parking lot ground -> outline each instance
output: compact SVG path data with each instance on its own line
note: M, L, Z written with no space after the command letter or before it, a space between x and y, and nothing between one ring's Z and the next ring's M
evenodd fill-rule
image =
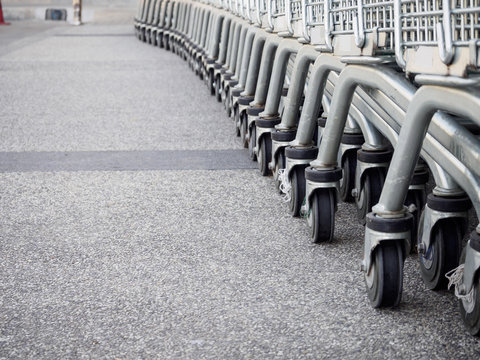
M257 358L444 359L479 358L480 342L464 332L457 305L452 293L425 291L415 255L406 260L403 299L398 310L374 310L368 302L359 265L363 247L363 227L357 223L353 204L339 204L334 243L317 245L311 243L305 220L290 217L282 197L275 190L272 177L262 177L234 134L233 123L184 61L170 52L141 43L133 36L133 25L87 25L80 27L38 22L14 22L5 34L0 32L0 263L0 358L141 358L224 359Z

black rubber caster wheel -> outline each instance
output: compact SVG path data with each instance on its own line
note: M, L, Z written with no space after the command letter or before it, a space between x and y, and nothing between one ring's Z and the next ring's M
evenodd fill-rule
M270 174L270 170L268 166L271 158L272 145L271 143L270 134L267 133L262 136L259 143L257 160L259 169L262 176L267 176Z
M284 148L280 148L282 149L278 150L277 157L275 165L275 170L274 168L276 178L275 185L280 194L283 192L279 189L281 184L279 177L279 171L281 170L285 170L286 164L285 152Z
M215 97L218 102L220 102L222 101L221 86L221 81L219 76L218 75L215 79Z
M294 217L299 217L301 214L301 208L303 203L305 199L306 187L305 170L305 166L295 166L292 171L291 176L291 191L289 205L289 210L290 214Z
M257 157L255 152L256 140L256 126L253 124L250 129L250 133L248 145L248 152L251 160L253 161L257 161Z
M247 114L245 112L242 112L241 116L240 114L240 122L239 126L240 130L240 137L244 148L248 148L249 145L248 142L247 138L248 124Z
M213 70L211 71L209 71L208 78L208 87L211 95L214 96L215 94L215 82Z
M358 221L365 226L366 218L367 214L372 211L372 207L378 203L383 186L384 185L386 169L382 167L375 167L367 170L364 175L361 188L360 193L356 199Z
M430 247L423 253L419 253L420 267L422 278L427 288L433 290L446 289L448 281L444 274L458 266L461 250L463 235L463 220L452 218L450 219L445 219L436 223L432 230ZM419 243L421 242L423 226L423 213L419 223Z
M202 80L204 79L202 68L202 64L200 60L198 58L197 60L198 75L201 81Z
M370 271L365 276L365 281L369 299L373 307L377 308L384 307L392 307L396 306L400 303L402 291L403 279L403 256L400 241L382 241L376 248L373 254L372 265Z
M418 226L420 219L421 213L426 201L426 195L424 190L409 190L406 199L404 203L405 206L410 207L412 204L417 209L410 213L413 215L413 225L411 233L411 239L409 252L411 253L415 252L417 242Z
M311 232L312 241L315 243L330 242L333 240L335 223L335 196L334 189L317 189L312 196L312 205L311 214L310 214L312 223Z
M196 76L199 76L199 72L200 74L198 64L196 60L192 60L192 64L194 72Z
M342 162L342 178L340 181L340 199L345 202L353 202L354 198L352 195L352 190L355 186L355 176L357 160L356 159L356 150L350 150L345 153Z
M230 98L230 92L228 89L225 93L225 98L224 103L226 112L228 117L231 117L232 115L232 110Z
M235 107L233 111L234 115L235 134L238 137L240 137L240 125L239 127L240 122L240 118L239 111L238 107Z
M164 48L165 46L163 39L163 37L164 36L160 35L158 37L158 45L160 48Z
M460 314L465 327L470 334L474 336L480 336L480 277L476 276L473 287L473 294L471 301L468 299L459 299L458 301L460 310ZM461 264L465 264L466 250L464 249L461 256L460 261Z

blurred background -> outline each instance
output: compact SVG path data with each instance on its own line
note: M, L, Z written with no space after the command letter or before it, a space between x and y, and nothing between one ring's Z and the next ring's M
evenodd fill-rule
M138 0L82 0L82 21L89 23L124 23L132 21L134 16ZM52 9L65 10L67 14L67 21L73 21L73 0L1 0L4 16L6 21L24 20L45 20L45 16L47 9Z

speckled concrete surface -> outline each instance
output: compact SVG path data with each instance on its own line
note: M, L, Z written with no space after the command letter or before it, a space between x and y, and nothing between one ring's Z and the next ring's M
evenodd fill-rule
M277 358L426 359L479 358L480 343L464 332L454 297L448 292L436 293L424 290L415 257L407 258L403 299L400 309L379 311L369 307L359 266L363 243L363 228L357 224L353 205L339 204L335 242L320 246L309 243L309 232L303 220L290 218L280 196L274 190L273 179L261 177L256 170L176 171L149 171L27 172L0 173L0 358L161 358L198 359ZM0 58L5 91L0 100L5 111L0 114L0 151L72 151L188 149L241 149L233 134L231 122L184 63L170 53L142 44L132 37L79 38L75 52L84 60L69 59L67 37L49 35L40 43L18 48ZM127 33L131 27L91 27L77 30L86 33ZM70 99L77 91L88 106L72 105ZM57 44L65 47L57 60L49 54Z
M0 151L63 151L142 150L229 149L238 147L232 128L218 125L228 122L221 106L215 106L203 83L190 71L184 62L172 54L139 42L133 35L133 26L90 26L78 29L79 33L91 36L56 36L52 33L30 45L0 56L2 75L2 99ZM60 27L55 34L75 33L76 29ZM118 34L126 36L93 36Z

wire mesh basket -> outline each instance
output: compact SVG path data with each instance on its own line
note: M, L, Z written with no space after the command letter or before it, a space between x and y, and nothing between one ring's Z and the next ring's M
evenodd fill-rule
M269 0L255 0L256 4L255 7L256 11L255 18L255 22L258 26L267 27L269 26L268 19L268 14L267 7L268 9L267 1Z
M256 20L257 11L256 9L257 5L257 1L255 0L244 0L246 7L246 17L250 23L254 23Z
M301 0L286 0L285 4L286 10L285 9L286 14L287 26L289 32L291 36L297 37L303 37L303 14L302 16L303 9Z
M325 45L325 39L324 14L326 5L324 0L301 0L302 12L301 11L302 18L302 23L303 27L302 31L302 35L305 40L313 45Z
M477 72L479 67L478 52L480 37L480 0L474 0L395 0L396 20L395 24L396 36L396 53L397 63L409 73L420 73L440 75L452 75L465 77L470 72Z
M334 49L335 54L347 56L349 55L356 56L360 55L367 56L394 54L394 2L390 0L335 0L326 2L325 11L325 28L326 34L325 39L327 46Z
M286 16L285 11L285 0L268 0L267 4L268 18L268 22L270 26L270 30L276 32L280 36L289 36L290 34L288 28Z

